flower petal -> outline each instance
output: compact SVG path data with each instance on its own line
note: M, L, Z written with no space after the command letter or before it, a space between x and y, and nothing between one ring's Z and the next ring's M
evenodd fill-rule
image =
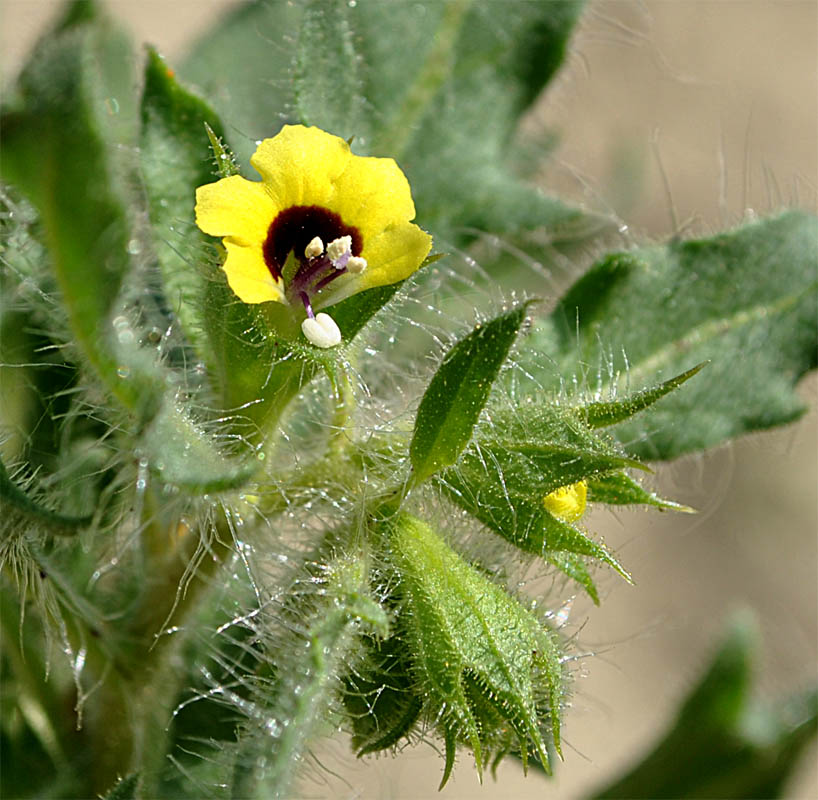
M229 236L237 242L248 245L261 243L265 239L269 226L277 211L262 183L249 181L237 174L200 187L196 191L196 223L201 230L213 236Z
M245 303L252 304L270 301L285 302L283 288L273 277L265 262L260 245L246 246L229 238L224 240L228 256L223 266L229 284L234 293Z
M379 235L365 242L362 256L367 260L367 268L361 275L348 274L341 277L317 295L312 303L315 308L325 308L361 291L378 286L389 285L404 279L416 271L430 251L432 244L432 237L414 224L407 222L390 227Z
M345 223L358 229L365 240L376 235L391 225L409 221L415 217L415 210L408 181L395 161L389 158L353 157L345 170L335 182L334 193L329 202L333 210L340 214Z
M406 222L389 227L379 235L365 242L362 255L367 261L368 267L358 280L358 290L368 289L374 286L387 285L404 279L417 270L432 248L432 237L416 225Z
M281 209L297 205L315 205L326 206L334 190L333 184L344 171L353 157L346 142L317 128L294 125L284 127L275 137L262 141L250 161L261 176L269 194Z

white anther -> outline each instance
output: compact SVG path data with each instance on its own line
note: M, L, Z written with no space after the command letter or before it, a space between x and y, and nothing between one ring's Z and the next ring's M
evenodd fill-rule
M364 258L356 256L351 256L348 260L346 266L349 273L356 274L362 273L367 268L367 262Z
M326 249L327 256L333 263L338 260L341 259L344 254L351 252L352 242L351 236L347 235L338 238L329 243Z
M324 246L321 237L315 236L306 247L304 252L305 258L315 258L321 255L324 251Z
M342 339L340 330L334 320L327 313L319 313L313 318L308 318L303 321L301 327L306 338L315 346L326 349L339 345Z

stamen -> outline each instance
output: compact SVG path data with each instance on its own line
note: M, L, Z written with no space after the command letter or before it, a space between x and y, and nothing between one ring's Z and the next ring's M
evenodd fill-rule
M361 274L367 267L367 261L363 257L351 256L346 263L346 268L350 274Z
M346 267L334 270L317 282L313 288L313 292L317 292L342 275L347 273Z
M305 257L309 259L315 258L321 255L324 251L324 246L320 237L316 236L307 245L304 252Z
M327 257L338 267L338 263L346 254L347 258L351 255L352 241L352 237L348 235L337 238L328 244L326 251ZM340 268L346 265L346 259L344 259L344 263L340 264Z
M327 314L322 312L313 317L309 317L303 321L301 326L303 334L314 346L326 349L339 345L342 339L340 330L334 320Z
M308 293L302 290L299 294L301 300L304 305L307 315L309 319L313 319L315 315L311 306L310 299Z

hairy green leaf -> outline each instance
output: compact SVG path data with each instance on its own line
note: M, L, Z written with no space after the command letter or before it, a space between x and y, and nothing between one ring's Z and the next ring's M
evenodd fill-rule
M284 123L296 121L294 89L294 60L297 50L293 45L301 26L304 4L278 0L239 4L191 47L190 54L180 68L180 76L202 89L221 118L228 121L228 137L241 163L246 163L255 148L255 141L274 135Z
M197 343L202 337L202 310L204 282L201 265L203 242L208 241L194 224L195 188L215 180L206 124L216 137L224 135L220 121L208 105L177 82L172 71L157 52L151 48L147 59L141 111L142 124L140 141L142 174L147 195L158 260L163 275L166 301L181 321L188 338Z
M562 61L565 45L582 7L582 2L538 3L523 2L479 3L464 1L384 4L374 0L360 0L349 19L361 38L359 49L366 62L365 87L376 120L373 153L395 157L405 166L419 210L419 220L440 236L461 243L473 237L472 229L504 235L533 228L554 231L584 216L515 177L511 169L512 137L520 116L548 82Z
M345 139L357 138L367 141L369 137L368 118L359 75L361 64L355 48L348 17L352 10L347 3L339 0L306 0L297 42L293 86L298 117L305 125L315 125Z
M130 246L134 217L126 185L130 170L121 157L121 145L134 143L134 103L129 42L103 17L89 11L78 15L70 11L54 34L43 38L20 76L16 93L2 113L3 147L2 176L25 192L39 213L45 241L74 335L81 349L110 390L129 408L149 415L155 398L151 384L156 380L148 363L139 358L127 364L128 380L123 379L123 362L133 353L119 349L113 332L107 329L124 279L133 266Z
M660 742L631 772L596 794L595 798L736 798L774 798L783 796L786 781L800 756L818 732L818 693L814 690L772 708L755 708L750 696L750 674L754 648L755 631L744 620L734 624L709 667L684 701L671 728Z
M482 323L450 349L426 390L418 409L410 453L416 481L423 481L444 467L454 464L469 440L492 387L525 318L528 304L522 304L486 323Z
M530 351L548 352L550 360L520 358L541 384L556 390L577 380L595 397L620 395L632 388L653 384L664 375L677 375L706 360L711 363L688 385L662 399L643 415L618 426L614 433L632 455L649 459L667 459L716 445L734 436L786 423L802 415L805 406L793 389L800 377L818 364L818 272L818 219L795 210L705 240L678 242L608 256L598 263L571 288L529 341ZM585 374L576 375L578 362Z

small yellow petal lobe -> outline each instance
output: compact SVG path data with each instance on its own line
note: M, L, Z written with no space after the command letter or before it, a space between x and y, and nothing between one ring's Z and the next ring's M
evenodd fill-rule
M558 488L546 496L543 501L547 510L555 516L566 522L574 522L582 516L586 508L587 488L586 480L574 484Z

